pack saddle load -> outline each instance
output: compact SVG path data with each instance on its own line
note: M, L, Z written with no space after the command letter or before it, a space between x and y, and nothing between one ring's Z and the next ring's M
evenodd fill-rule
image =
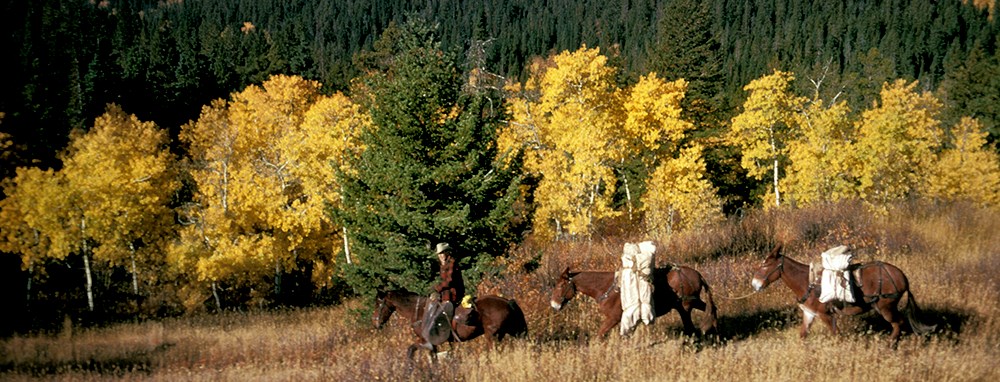
M655 244L651 240L638 243L625 243L622 258L622 266L619 272L619 286L623 313L620 322L620 334L624 336L632 332L640 321L648 325L654 321L655 315L652 299L653 288L652 283L652 273L656 248Z
M852 254L847 252L848 248L842 245L829 249L821 254L822 273L819 275L821 290L819 300L822 304L831 301L842 301L852 303L855 301L852 291L851 282L851 273L848 269L851 263L852 258ZM810 264L810 268L814 268L813 264Z

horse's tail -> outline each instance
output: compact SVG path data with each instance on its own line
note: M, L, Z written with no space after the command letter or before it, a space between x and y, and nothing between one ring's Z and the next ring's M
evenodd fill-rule
M511 313L508 317L509 326L507 332L514 337L525 337L528 333L528 328L524 313L514 299L508 299L508 305L511 309Z
M702 332L704 334L717 330L717 308L715 304L709 284L702 279L702 285L706 296L705 300L706 306L705 311L709 317L705 319L701 326Z
M906 293L908 297L906 307L904 308L905 314L910 325L914 332L920 335L925 335L935 331L938 325L932 325L926 324L918 320L916 316L919 314L919 308L912 292L907 289Z

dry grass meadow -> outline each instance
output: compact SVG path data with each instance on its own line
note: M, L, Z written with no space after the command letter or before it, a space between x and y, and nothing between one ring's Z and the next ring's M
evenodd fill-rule
M668 314L624 339L614 332L605 339L593 338L600 320L593 301L580 295L559 313L547 306L554 276L568 265L580 270L614 269L623 242L643 239L637 235L611 231L590 242L537 244L529 241L506 261L509 270L502 278L488 278L479 287L479 294L500 294L517 299L526 313L530 335L490 349L482 339L442 347L447 352L434 367L424 356L409 364L404 353L413 338L402 319L394 318L381 332L371 328L369 303L356 298L335 306L271 312L233 312L82 329L67 323L60 332L0 339L0 380L120 380L415 381L432 380L506 381L606 380L619 381L726 381L730 380L813 381L1000 381L1000 323L997 318L1000 308L1000 234L1000 213L962 206L905 205L877 215L859 205L846 203L821 208L758 213L703 231L661 240L658 263L684 263L700 270L712 286L720 317L718 337L699 341L681 336L677 313ZM768 248L777 241L785 242L787 256L801 260L841 243L853 246L858 261L881 260L895 264L907 273L925 321L938 324L937 332L925 338L906 332L895 351L888 345L888 326L875 313L838 318L843 332L835 337L818 321L805 341L797 337L800 317L791 293L780 283L745 299L731 299L749 293L750 274Z

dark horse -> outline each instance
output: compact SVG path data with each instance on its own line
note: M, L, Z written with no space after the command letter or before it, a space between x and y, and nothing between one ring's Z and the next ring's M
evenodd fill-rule
M675 266L666 268L657 268L653 270L653 307L655 316L659 317L676 309L681 317L685 334L695 334L695 327L691 318L691 312L694 308L708 313L708 318L703 320L701 330L703 334L714 330L717 322L717 312L709 286L697 270L684 266ZM598 334L601 338L621 321L623 312L619 287L616 282L615 272L607 271L595 271L573 272L567 267L560 275L552 294L551 306L558 311L578 292L596 299L600 311L605 317ZM703 290L705 299L700 298Z
M897 306L904 295L907 295L906 317L915 333L927 334L936 328L916 321L914 312L918 310L915 299L909 289L907 277L899 268L888 263L877 261L860 264L853 264L847 268L852 273L852 286L856 302L852 303L830 301L823 304L819 300L821 286L809 283L809 266L782 255L782 246L778 245L769 253L755 273L751 285L758 292L780 278L793 293L803 313L803 321L800 331L800 337L805 338L814 319L818 317L829 327L834 334L838 334L834 312L850 315L855 315L874 309L892 326L891 341L895 344L898 340L904 318Z
M451 321L453 334L449 340L463 342L486 334L491 344L495 341L501 341L508 335L517 337L525 335L528 329L522 310L514 300L496 296L485 296L473 300L470 307L456 307L454 315ZM402 291L395 291L384 293L379 293L376 300L376 307L373 313L373 324L380 329L394 312L399 312L410 323L417 340L408 350L408 357L412 358L413 353L420 348L429 349L432 355L436 354L436 347L420 335L420 330L425 311L428 305L428 298L414 293Z

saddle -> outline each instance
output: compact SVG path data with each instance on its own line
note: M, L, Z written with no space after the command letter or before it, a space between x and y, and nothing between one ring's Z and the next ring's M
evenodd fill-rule
M451 318L454 313L454 305L449 301L443 302L431 301L426 309L423 319L419 322L420 328L420 336L433 346L437 346L445 342L450 338L452 333Z

